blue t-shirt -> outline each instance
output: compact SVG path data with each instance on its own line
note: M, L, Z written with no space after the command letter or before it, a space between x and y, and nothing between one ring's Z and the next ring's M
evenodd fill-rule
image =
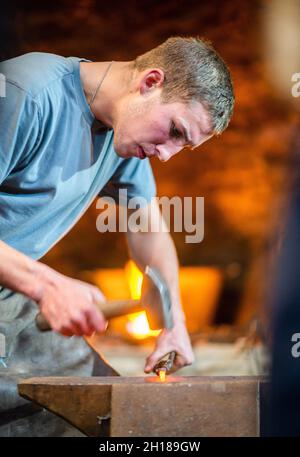
M11 246L35 259L42 257L55 243L65 235L82 215L97 195L110 195L117 201L119 188L126 188L128 197L141 196L150 201L156 191L149 159L140 160L134 157L127 159L120 158L116 153L113 146L113 130L107 128L96 120L87 103L80 79L79 63L82 59L75 57L66 58L48 53L30 53L19 57L0 63L0 71L6 78L6 96L0 98L0 239Z

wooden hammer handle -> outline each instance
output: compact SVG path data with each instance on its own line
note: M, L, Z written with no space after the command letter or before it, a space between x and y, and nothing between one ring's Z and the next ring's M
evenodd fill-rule
M143 311L144 309L140 304L140 300L132 299L128 299L126 300L111 300L99 303L97 303L97 307L103 314L106 319L117 317L132 313L137 312ZM39 312L36 317L36 324L39 330L43 331L52 330L50 325L41 312Z

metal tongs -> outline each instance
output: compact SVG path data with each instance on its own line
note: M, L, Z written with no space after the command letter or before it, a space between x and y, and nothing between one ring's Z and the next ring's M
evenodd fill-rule
M171 351L166 359L166 356L159 361L154 367L153 371L158 375L163 382L165 379L166 374L169 374L173 366L176 355L176 351Z

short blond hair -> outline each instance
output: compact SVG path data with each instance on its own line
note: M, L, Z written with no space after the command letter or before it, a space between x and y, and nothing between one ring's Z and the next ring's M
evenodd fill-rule
M163 101L167 103L169 102L180 101L187 103L194 101L201 102L207 110L211 117L213 132L219 134L227 127L233 111L234 101L234 96L232 80L229 70L223 60L207 40L196 37L171 37L158 46L147 52L137 57L134 61L134 66L138 71L142 71L148 68L155 67L161 68L164 72L165 78L163 85L162 96Z

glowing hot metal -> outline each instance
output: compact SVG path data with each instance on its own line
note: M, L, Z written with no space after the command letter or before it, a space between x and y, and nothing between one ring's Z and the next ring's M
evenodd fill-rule
M155 365L153 371L159 376L161 381L164 382L165 380L166 374L170 372L172 369L174 362L176 354L176 352L172 351L169 355L167 359L164 358Z

